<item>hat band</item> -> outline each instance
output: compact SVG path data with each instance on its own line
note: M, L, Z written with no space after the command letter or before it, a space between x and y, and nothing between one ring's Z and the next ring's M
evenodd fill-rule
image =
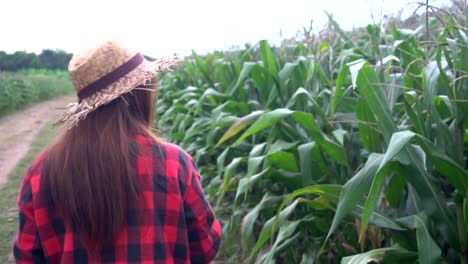
M111 84L127 74L136 68L143 62L144 58L139 52L128 61L109 73L105 75L99 79L78 91L77 95L79 100L79 102L102 90Z

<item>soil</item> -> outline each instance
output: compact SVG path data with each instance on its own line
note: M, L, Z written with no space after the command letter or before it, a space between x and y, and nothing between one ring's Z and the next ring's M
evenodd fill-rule
M18 163L28 152L30 147L38 132L46 125L56 120L65 110L66 105L74 101L74 96L66 96L36 104L26 109L0 119L0 187L8 181L8 176Z

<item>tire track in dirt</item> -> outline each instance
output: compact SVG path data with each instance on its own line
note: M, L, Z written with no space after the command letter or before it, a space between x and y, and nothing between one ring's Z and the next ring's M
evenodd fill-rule
M47 124L57 119L64 110L67 104L75 100L73 96L66 96L43 102L31 106L21 111L0 119L0 187L6 183L9 175L19 162L28 152L34 139L39 131Z

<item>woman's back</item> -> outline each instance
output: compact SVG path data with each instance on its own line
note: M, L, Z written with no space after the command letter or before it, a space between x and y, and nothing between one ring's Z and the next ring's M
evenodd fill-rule
M20 218L21 225L14 253L19 262L27 263L36 259L43 259L53 263L203 263L207 263L215 257L219 246L221 230L213 211L204 197L200 182L200 175L191 157L178 146L160 141L156 143L151 137L137 136L138 155L135 160L142 189L138 208L129 208L127 215L127 225L120 231L112 245L106 245L98 252L90 252L66 223L57 210L44 198L48 195L41 195L45 191L41 185L42 164L48 153L41 154L27 173L20 195L19 205L21 209ZM24 255L24 251L31 254Z

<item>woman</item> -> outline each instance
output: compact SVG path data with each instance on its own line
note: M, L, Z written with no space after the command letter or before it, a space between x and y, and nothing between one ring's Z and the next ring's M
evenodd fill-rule
M14 244L14 255L17 263L208 263L215 257L220 243L221 227L203 193L198 170L190 155L177 146L160 140L150 131L156 97L156 74L170 67L175 62L168 60L147 61L138 53L133 53L114 42L109 41L95 49L75 55L70 62L69 71L79 99L77 103L72 104L59 122L63 125L63 130L53 145L41 154L28 170L18 199L19 215L19 231Z

